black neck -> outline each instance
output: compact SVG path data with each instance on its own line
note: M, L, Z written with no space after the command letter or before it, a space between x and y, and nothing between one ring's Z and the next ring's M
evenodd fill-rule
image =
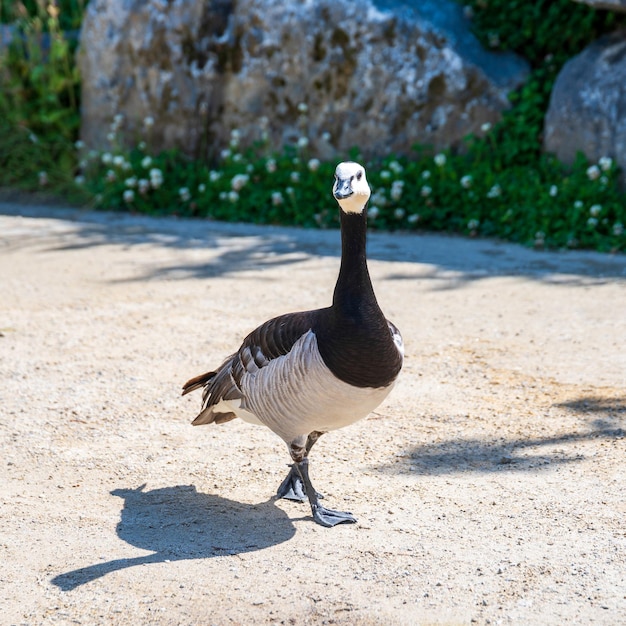
M377 307L377 305L366 262L366 209L361 213L345 213L340 210L342 253L340 270L333 297L333 307L340 312L351 316L358 315L358 309L368 305Z
M400 369L403 360L395 345L387 322L375 298L366 262L366 215L364 210L362 214L346 214L341 210L342 256L340 270L331 307L322 310L313 329L317 336L319 351L326 365L337 378L356 387L383 387L393 382Z

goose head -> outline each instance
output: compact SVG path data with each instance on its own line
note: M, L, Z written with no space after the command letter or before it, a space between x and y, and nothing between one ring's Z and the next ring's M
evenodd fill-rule
M342 162L336 167L335 174L335 181L333 187L333 194L343 212L348 213L362 213L369 198L371 193L366 177L364 167L356 162Z

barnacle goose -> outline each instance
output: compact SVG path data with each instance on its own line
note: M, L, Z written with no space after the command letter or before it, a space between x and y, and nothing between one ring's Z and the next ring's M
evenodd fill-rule
M203 386L203 408L192 424L224 423L238 417L248 422L265 425L286 442L293 462L290 472L278 489L278 497L301 501L309 500L314 520L324 526L357 522L351 513L332 510L323 506L309 476L309 451L322 434L351 424L364 417L377 407L389 393L401 369L403 360L403 343L398 329L384 317L375 297L366 262L366 207L370 194L364 168L356 162L342 162L336 167L333 194L340 208L342 254L339 274L331 307L286 314L269 320L251 332L238 350L224 361L219 368L191 379L183 386L183 395Z

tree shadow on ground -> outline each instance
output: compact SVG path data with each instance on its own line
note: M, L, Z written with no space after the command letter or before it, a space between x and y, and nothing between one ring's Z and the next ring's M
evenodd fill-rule
M148 256L150 246L212 250L217 252L211 261L156 267L129 279L138 280L165 278L212 277L288 263L297 263L312 257L338 257L341 251L339 232L289 227L219 222L196 219L184 219L44 207L21 206L0 202L0 214L60 220L50 226L49 240L52 250L73 250L112 244L124 246L144 245ZM547 283L574 285L602 284L611 280L626 280L626 256L601 254L587 251L546 252L496 240L469 239L464 237L430 233L378 232L370 234L368 242L368 257L373 260L401 262L416 264L388 274L388 280L430 280L435 288L458 288L475 281L495 276L522 276ZM41 245L44 235L17 228L19 232L6 236L5 249L10 251L11 246Z
M386 466L383 471L401 472L406 471L429 475L440 475L461 472L477 472L520 471L535 470L542 467L566 464L583 460L584 456L573 450L568 451L568 445L601 439L606 440L623 439L626 435L626 399L583 398L555 405L578 413L605 413L588 422L586 429L576 432L541 437L510 439L499 438L487 439L455 439L416 446L407 452L409 463Z
M177 560L198 559L256 551L287 541L295 535L295 528L290 518L274 504L274 499L255 505L245 504L223 498L216 495L198 493L194 485L182 485L146 491L144 484L136 489L116 489L110 494L123 498L124 504L116 531L121 540L143 550L149 550L150 554L129 558L116 559L91 565L58 575L52 579L52 583L64 591L69 591L112 572L139 565Z

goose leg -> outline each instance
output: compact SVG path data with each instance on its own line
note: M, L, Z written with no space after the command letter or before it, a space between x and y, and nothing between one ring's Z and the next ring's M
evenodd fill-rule
M312 484L309 476L308 467L308 458L304 457L301 461L295 463L296 468L301 477L308 498L310 503L314 520L322 526L331 527L341 523L355 523L357 520L351 513L338 511L325 508L319 502L319 497Z
M293 463L290 471L277 490L277 497L295 501L303 502L307 500L307 496L301 476ZM308 456L311 449L324 432L314 431L308 435L304 450L304 456ZM317 498L323 498L322 494L317 493Z

